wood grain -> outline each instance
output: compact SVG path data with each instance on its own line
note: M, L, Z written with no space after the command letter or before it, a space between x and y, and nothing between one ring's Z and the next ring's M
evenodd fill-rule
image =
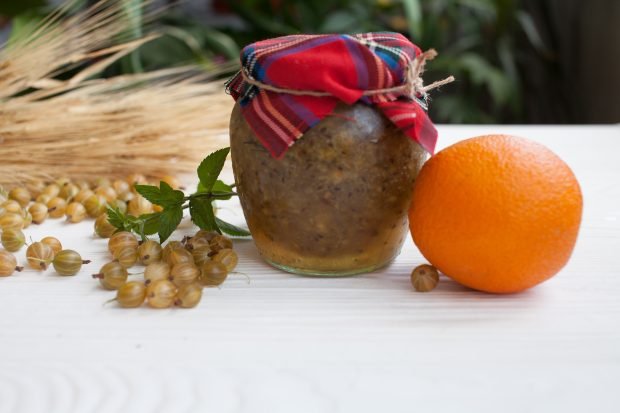
M440 126L442 146L478 134L501 132L517 134L545 143L572 166L584 191L585 206L582 229L574 255L563 271L547 283L519 295L496 296L470 291L443 277L435 291L425 294L412 292L408 277L413 266L424 261L409 240L394 264L378 272L352 278L320 279L299 277L277 271L262 262L250 240L235 244L241 258L238 270L250 276L234 275L219 289L208 289L200 306L192 310L120 309L113 304L103 305L114 294L101 290L91 276L108 258L104 241L92 236L92 222L69 225L57 221L26 230L34 240L52 234L93 262L75 277L60 277L49 271L43 274L31 270L0 280L0 412L296 412L409 412L418 410L435 412L616 411L620 405L617 384L620 380L620 209L620 126L566 127ZM223 208L223 214L239 223L244 220L238 206ZM176 237L193 230L185 224Z

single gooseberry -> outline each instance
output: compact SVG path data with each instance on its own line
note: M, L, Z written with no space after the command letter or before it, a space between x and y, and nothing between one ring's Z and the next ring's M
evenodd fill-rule
M147 240L141 244L138 248L139 259L143 265L148 265L154 262L160 261L162 256L162 249L161 245L157 242L152 240Z
M130 191L130 186L126 181L118 179L119 180L115 180L112 184L112 187L118 195L123 194Z
M71 202L66 209L66 216L68 221L72 223L78 223L82 221L86 218L87 214L85 207L81 203L77 202Z
M137 239L132 232L125 231L121 231L113 234L110 238L108 242L108 248L109 252L113 254L118 249L130 247L137 250L139 244Z
M99 195L93 194L84 200L83 204L89 216L93 218L96 218L106 212L107 205L107 200L103 197Z
M92 190L88 189L81 189L75 196L72 201L83 203L90 197L95 194Z
M176 297L177 290L177 286L168 280L161 280L151 283L147 286L146 297L147 303L154 308L168 308L173 305Z
M42 190L42 194L49 196L50 198L51 199L58 196L59 192L60 192L60 188L57 184L53 183L45 187L43 191Z
M55 197L47 203L49 215L50 218L59 218L65 215L66 210L67 206L67 203L65 199L59 197Z
M47 205L39 202L35 202L29 207L28 211L32 217L32 222L38 225L42 223L47 219L48 215L48 209Z
M129 185L131 190L134 190L136 184L146 184L147 181L145 176L141 174L132 174L128 176L127 176L126 180Z
M203 238L209 241L220 234L218 232L210 230L206 230L200 229L202 230L197 231L193 238Z
M66 177L61 177L57 179L56 179L54 183L60 187L58 188L62 188L62 187L71 183L71 179L70 178L65 176Z
M12 275L15 271L19 272L23 270L23 267L18 266L16 259L10 252L4 250L0 250L0 277L4 277Z
M183 285L191 283L197 280L197 279L200 274L200 270L192 263L186 263L180 263L172 267L170 275L170 279L173 283L179 287Z
M119 199L115 199L117 200L112 201L109 205L117 209L124 214L127 212L127 202L124 201Z
M110 225L107 214L101 214L95 221L94 228L95 232L99 237L104 238L110 238L113 234L118 229L111 224Z
M169 254L174 250L179 249L184 249L184 245L179 241L169 241L163 249L162 252L162 260L167 262Z
M177 306L184 308L192 308L196 306L200 302L202 297L203 287L198 283L194 282L179 287L176 296L174 304Z
M159 179L164 182L174 189L181 189L181 184L179 180L175 177L174 176L166 175Z
M226 268L228 272L232 272L237 265L238 261L238 256L236 252L232 249L225 248L220 250L212 257L212 261L222 263Z
M228 271L223 263L211 261L207 261L202 265L201 269L201 273L198 280L204 286L218 286L222 284L226 279L228 275Z
M117 194L115 190L110 186L101 186L97 188L96 187L95 194L96 194L101 196L105 198L108 203L110 203L117 199Z
M122 286L127 281L128 273L126 269L118 262L110 262L101 267L99 273L91 275L93 278L98 279L103 288L110 290L116 290Z
M428 292L434 289L437 285L439 280L439 276L438 272L436 268L432 266L427 264L417 266L412 272L411 275L411 283L415 290L419 292Z
M125 212L127 208L127 203L131 201L131 200L135 198L135 193L131 191L125 191L127 192L120 193L117 198L117 201L122 201L125 205Z
M29 211L25 210L22 210L23 224L23 228L27 228L28 227L32 224L33 220L32 216Z
M95 188L100 187L107 187L111 186L111 182L110 179L102 177L95 179L93 187Z
M46 194L43 193L36 197L35 202L41 203L45 205L47 205L47 204L53 197L50 196Z
M88 264L92 261L88 260L83 260L79 253L75 251L71 250L62 250L56 254L52 262L54 268L59 275L68 276L72 276L78 273L81 269L83 264Z
M30 193L33 198L35 198L39 196L45 188L45 184L42 180L36 179L35 179L28 181L26 184L26 188Z
M178 264L183 263L190 263L194 264L194 260L191 253L185 249L173 249L168 255L167 263L173 267Z
M2 245L7 251L12 252L16 252L20 250L25 243L25 237L22 231L18 229L7 229L2 231L1 240Z
M80 188L75 185L71 183L67 183L62 186L58 195L60 197L64 199L68 202L76 200L74 198L77 196L80 191ZM78 202L80 201L75 201Z
M211 248L207 245L208 246L203 246L196 248L191 251L195 264L199 267L200 267L206 262L210 260L211 260Z
M11 229L22 229L25 223L24 218L21 214L12 212L5 212L0 218L0 229L4 230Z
M170 266L166 263L160 261L149 264L145 269L144 273L145 285L156 281L167 279L170 277L171 270Z
M231 249L233 248L233 244L231 239L223 235L215 235L209 242L211 249L214 253L216 253L222 249Z
M48 236L49 237L44 237L40 242L47 245L51 247L54 253L54 255L61 251L63 248L61 243L58 239L54 237Z
M16 213L20 213L22 209L20 203L15 200L11 199L7 200L2 203L2 206L6 212Z
M127 212L131 215L136 217L144 214L148 214L153 212L153 204L141 195L136 195L128 204Z
M114 260L121 264L125 268L131 268L137 263L138 259L138 253L135 247L124 247L122 248L118 248L114 250L113 255Z
M193 236L195 237L188 238L186 239L185 244L186 249L190 250L190 251L194 249L207 246L208 248L210 245L210 241L205 237L199 237Z
M54 252L50 246L41 242L34 242L28 246L26 252L26 256L28 264L31 268L42 271L47 269L49 265L54 259Z
M21 187L18 187L11 190L8 194L9 200L15 200L19 204L21 208L25 208L30 202L32 197L29 191L25 188Z
M126 308L135 308L140 306L144 303L146 295L146 287L144 283L136 281L130 281L120 286L117 291L116 300L121 307Z

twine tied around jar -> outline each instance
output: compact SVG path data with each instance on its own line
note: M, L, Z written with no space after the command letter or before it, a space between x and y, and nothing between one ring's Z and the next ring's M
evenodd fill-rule
M361 94L364 96L370 96L384 94L400 94L408 97L413 100L418 97L426 98L427 92L431 90L452 82L455 80L454 76L450 76L444 79L437 81L425 86L422 79L422 75L424 71L425 64L427 60L433 60L437 55L436 49L429 49L414 58L408 66L405 80L403 84L387 88L371 89L366 90ZM311 90L302 90L283 88L264 83L254 78L242 67L240 74L245 82L271 92L302 96L313 96L320 97L333 95L331 93Z

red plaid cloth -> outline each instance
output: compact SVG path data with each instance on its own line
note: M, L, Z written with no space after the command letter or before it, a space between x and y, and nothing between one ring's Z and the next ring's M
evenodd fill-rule
M351 105L359 101L376 106L407 135L426 149L429 153L433 153L437 138L436 130L426 113L426 103L421 96L412 98L395 94L363 96L365 90L390 88L404 83L408 66L413 59L421 53L420 49L400 34L388 32L379 32L353 35L293 35L256 42L245 47L241 54L242 66L253 79L276 87L296 90L328 92L331 96L320 97L267 91L246 83L240 72L227 82L227 90L240 105L244 117L257 136L274 157L281 158L288 148L310 128L332 112L339 100Z

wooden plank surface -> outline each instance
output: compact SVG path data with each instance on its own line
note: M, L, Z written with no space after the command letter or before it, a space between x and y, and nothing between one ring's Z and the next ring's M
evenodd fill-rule
M422 294L411 291L408 276L412 268L424 260L409 240L395 263L381 271L353 278L323 279L298 277L277 271L262 262L250 240L235 243L241 259L238 270L250 276L250 283L241 275L231 276L221 289L208 289L200 306L192 310L125 310L103 303L114 295L100 289L91 276L108 258L104 241L92 236L92 221L75 225L54 222L28 228L27 234L36 240L47 234L59 237L65 246L79 251L93 262L75 277L58 277L52 271L42 274L30 270L0 280L0 412L297 412L467 412L580 411L617 412L620 408L620 217L620 126L580 127L440 126L441 147L478 134L501 132L522 135L546 144L572 166L583 188L585 204L582 228L574 255L565 269L550 281L521 295L495 296L470 291L443 277L433 293ZM226 207L222 213L241 223L243 218L238 206ZM186 223L175 238L194 230Z

